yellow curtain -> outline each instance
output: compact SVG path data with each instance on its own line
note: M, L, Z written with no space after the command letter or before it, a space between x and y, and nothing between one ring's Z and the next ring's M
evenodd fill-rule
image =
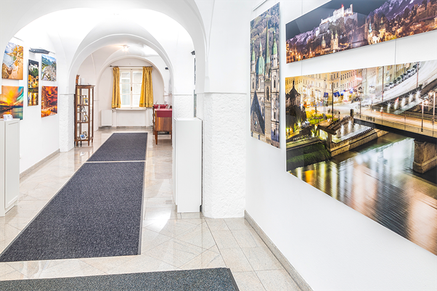
M113 83L112 102L112 108L120 108L121 104L120 93L120 74L119 69L118 67L114 67L113 70Z
M153 95L152 74L152 67L143 67L143 74L141 91L140 102L139 106L142 107L153 107Z

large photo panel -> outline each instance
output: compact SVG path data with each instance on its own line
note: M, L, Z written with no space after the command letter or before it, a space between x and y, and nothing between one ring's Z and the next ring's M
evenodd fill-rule
M280 18L279 11L279 3L274 6L253 20L251 22L251 46L250 55L251 59L250 80L251 91L250 108L250 113L251 135L256 138L279 148L280 116L280 90L279 33Z
M351 49L374 44L434 30L437 28L437 1L433 0L374 0L370 1L356 0L343 1L337 0L333 0L290 22L286 26L286 62L289 63Z
M433 253L437 254L437 134L436 115L437 61L427 61L333 72L286 78L286 167L288 172Z

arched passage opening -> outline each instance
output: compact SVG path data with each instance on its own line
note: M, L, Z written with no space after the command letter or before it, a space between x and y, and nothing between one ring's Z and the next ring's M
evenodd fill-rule
M41 60L41 55L28 53L30 48L46 48L57 61L57 76L56 81L49 83L42 82L41 86L57 86L59 95L58 104L58 116L43 120L39 119L37 108L24 108L24 119L22 123L22 153L21 172L26 170L58 149L68 152L73 146L73 98L76 75L86 60L92 60L87 73L87 83L100 83L103 73L111 64L129 59L151 65L155 68L158 81L162 84L161 95L157 100L172 103L171 96L184 95L192 95L194 80L192 51L195 50L198 58L197 64L198 88L203 84L201 76L203 62L198 59L204 50L203 29L199 22L199 15L188 2L174 4L187 13L174 13L165 2L145 1L141 4L127 2L122 5L109 5L101 3L106 9L95 9L95 4L85 3L67 4L62 1L54 3L45 13L38 11L20 18L13 30L1 31L0 47L5 47L10 40L24 46L24 58L26 63L28 59ZM43 145L48 135L52 145L49 149ZM15 85L26 87L25 77ZM130 47L126 53L121 49L124 44ZM0 81L1 85L11 85L11 81ZM14 16L8 15L0 21L3 22ZM179 104L174 104L176 114ZM35 125L39 126L37 130L32 129ZM35 143L38 149L35 155ZM180 114L186 114L183 109ZM193 34L197 35L194 41ZM36 123L32 119L38 119Z
M66 77L58 79L57 84L59 88L59 114L55 117L38 121L38 130L28 130L23 134L32 141L21 144L23 154L21 170L25 170L57 150L68 151L72 146L73 127L71 123L72 110L68 106L72 101L73 92L71 76L76 76L71 69L80 45L92 28L106 19L128 18L129 22L148 20L153 22L146 28L162 46L169 56L173 70L169 86L172 90L174 111L184 114L193 112L193 106L186 106L193 97L193 82L178 82L180 75L176 72L181 66L172 59L185 60L184 65L193 69L193 58L190 52L195 50L196 62L196 76L197 112L199 117L203 119L203 165L203 195L204 213L209 217L229 217L242 216L244 208L245 182L244 177L245 169L245 96L248 89L245 82L247 65L245 55L249 47L245 30L250 14L249 1L229 2L225 1L171 0L142 0L110 1L104 0L82 1L52 0L24 0L19 2L25 9L17 9L15 1L5 1L0 12L0 49L4 49L13 36L20 38L19 31L35 20L40 20L44 15L56 16L32 32L32 37L26 40L25 52L30 47L40 47L40 41L46 42L42 48L55 52L59 64L58 72ZM168 19L178 23L188 34L193 48L187 53L173 44L183 44L183 40L170 33L155 33L157 29L168 28ZM167 16L158 22L144 13L146 9ZM129 35L142 36L135 33L119 32L120 42ZM34 116L38 116L38 110L25 108L25 116L32 111ZM77 9L77 16L68 18L66 14ZM180 90L179 84L189 86L190 91ZM164 44L167 36L173 41L169 46ZM80 32L80 37L75 37L76 32ZM183 72L184 77L192 74ZM47 135L52 136L48 142ZM49 141L52 147L46 146ZM29 122L24 119L22 124ZM79 68L81 63L77 62Z

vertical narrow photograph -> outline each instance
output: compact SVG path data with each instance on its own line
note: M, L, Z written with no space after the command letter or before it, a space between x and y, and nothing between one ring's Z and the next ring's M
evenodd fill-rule
M279 38L279 3L274 6L253 20L251 22L251 48L250 53L251 57L250 82L250 114L251 136L257 139L265 142L275 147L279 148L279 141L280 127L279 123L280 101Z
M286 166L288 172L420 246L437 255L437 127L435 123L437 80L437 61L426 61L308 75L286 78Z
M44 81L56 81L56 68L57 64L55 58L47 55L42 55L41 78Z
M41 108L41 117L45 117L55 115L57 114L58 88L59 87L49 86L44 86L42 87Z
M28 96L27 100L28 102L28 106L34 106L38 105L39 101L38 103L39 97L38 99L39 91L39 64L37 61L29 60L28 71Z

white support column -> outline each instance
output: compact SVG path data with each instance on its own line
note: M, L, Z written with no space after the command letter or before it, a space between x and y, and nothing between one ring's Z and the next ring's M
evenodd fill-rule
M193 94L187 93L189 94L180 94L174 93L173 96L172 104L173 108L173 118L193 118L194 116L194 105Z
M203 213L206 217L217 218L244 217L246 186L246 145L244 136L247 134L246 127L246 111L247 95L243 94L225 93L207 93L205 94L199 94L203 102L204 111L203 118L204 122L203 133L204 138L203 143Z

